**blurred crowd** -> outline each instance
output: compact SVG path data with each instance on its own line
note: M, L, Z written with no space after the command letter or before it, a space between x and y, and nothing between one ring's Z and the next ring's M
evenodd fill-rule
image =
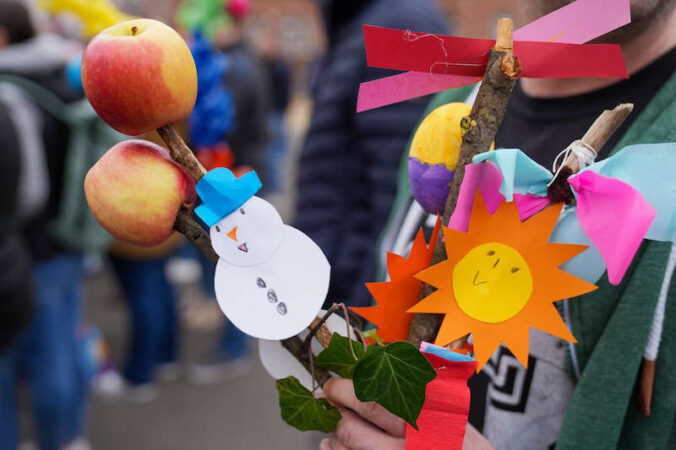
M113 132L95 116L84 97L79 69L86 40L106 27L130 17L107 0L42 2L46 10L38 10L33 2L2 0L0 4L0 176L0 413L0 449L15 449L21 441L18 409L30 408L33 424L33 443L40 449L89 449L85 431L88 401L92 394L114 400L145 403L157 398L156 380L178 378L182 372L177 363L180 322L177 285L201 281L201 293L185 316L197 326L220 326L220 313L215 305L213 282L214 267L177 234L158 247L142 248L114 240L93 221L83 197L82 183L87 170L109 146L125 137ZM291 89L288 63L279 57L274 38L258 39L256 49L245 39L243 24L251 8L247 0L184 2L177 12L175 25L188 41L199 69L199 98L190 121L176 125L208 169L223 166L240 173L255 169L264 181L266 195L282 195L287 147L284 113L289 103ZM89 274L112 269L126 300L131 324L126 361L119 371L110 359L102 332L83 316L83 287ZM248 373L252 364L247 337L233 326L225 322L221 337L210 352L187 369L187 377L196 384L207 384ZM18 396L20 386L25 386L29 396ZM143 138L157 141L155 134Z
M282 24L284 33L299 33L301 45L313 44L301 64L290 56L269 24L251 17L254 0L197 0L154 2L95 0L0 0L0 450L14 450L27 438L40 450L91 448L85 432L89 401L93 395L115 402L148 403L159 397L158 381L183 378L200 386L247 375L253 366L252 344L247 336L225 320L214 301L214 266L178 234L159 246L146 248L115 241L94 222L85 201L82 186L87 169L115 142L123 139L99 120L85 98L80 77L81 58L88 39L107 26L135 15L160 15L185 36L198 68L199 92L191 119L176 126L206 168L228 167L238 175L254 169L263 182L263 196L276 205L286 220L306 233L322 248L333 268L328 301L363 307L372 301L363 283L377 279L378 260L385 252L376 250L382 231L388 226L413 229L426 218L411 200L396 195L407 142L431 99L422 98L359 114L355 113L358 84L388 75L388 71L366 68L362 23L448 35L451 27L438 2L431 0L306 0L324 28L323 38L308 32L308 23ZM607 103L621 101L628 91L640 110L673 72L673 50L661 52L671 58L652 68L645 80L594 98L590 109L588 98L568 105L529 98L555 96L536 82L528 93L517 87L499 144L526 148L542 132L539 111L551 109L553 119L535 150L546 154L545 141L558 136L568 144ZM112 274L124 297L131 327L124 363L118 365L110 358L105 334L83 314L83 287L89 278L104 271ZM184 366L177 361L184 328L219 330L210 350ZM563 132L558 126L566 107L586 113ZM18 411L30 410L33 426L28 436L20 429ZM488 9L494 16L507 3L495 0ZM472 397L485 402L486 380L481 381L484 393ZM656 59L629 67L634 73ZM154 132L142 138L161 143ZM402 211L391 216L393 203ZM535 18L547 11L533 11Z
M88 107L79 75L82 53L88 39L106 27L132 16L108 0L44 2L40 11L30 1L0 0L0 132L2 197L0 255L0 449L15 449L23 438L17 418L19 409L29 408L34 426L33 441L41 449L89 449L85 434L88 402L92 395L115 401L146 403L158 398L157 381L184 378L200 386L248 374L252 366L251 344L247 336L222 318L214 299L214 266L178 234L159 246L146 249L114 240L93 221L81 192L86 171L111 144L124 138L108 129ZM189 44L198 69L199 90L194 112L187 122L175 125L206 168L228 167L238 174L254 169L263 181L263 194L321 246L332 264L332 282L327 302L340 301L363 306L370 301L363 283L375 277L375 243L390 211L401 150L424 107L424 101L409 102L380 112L355 115L355 92L360 81L382 75L382 71L365 70L360 26L364 22L443 33L449 31L442 15L427 1L413 1L391 9L386 1L318 1L312 5L325 26L327 54L309 65L309 85L294 88L292 61L282 55L278 35L261 26L253 36L244 28L252 5L246 0L193 0L176 5L173 23ZM83 286L88 277L102 270L111 270L126 300L130 327L125 363L118 369L106 350L106 336L83 315ZM183 368L177 361L182 321L192 328L223 328L211 350ZM303 139L287 114L292 96L306 99L311 92L315 104L307 135ZM186 302L179 286L197 285ZM300 151L294 142L303 142L299 164L289 164ZM154 132L142 137L162 144ZM23 385L29 397L17 395ZM298 193L295 206L290 205L293 193Z

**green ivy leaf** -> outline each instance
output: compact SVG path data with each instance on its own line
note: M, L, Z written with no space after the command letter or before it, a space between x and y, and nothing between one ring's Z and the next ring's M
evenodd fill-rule
M436 373L431 365L418 349L409 342L395 342L383 347L369 346L365 355L355 368L353 381L357 398L362 402L375 401L392 413L402 418L417 429L416 421L422 409L425 398L426 385L436 377Z
M303 386L295 377L291 376L276 381L276 386L279 393L279 401L282 419L290 425L301 431L316 430L328 433L334 431L341 418L341 415L337 408L333 407L324 399L315 398L310 391Z
M329 346L320 353L314 360L315 366L334 372L342 377L351 379L355 368L363 355L363 346L359 343L342 336L337 333L333 333ZM349 349L350 341L354 351L354 355Z

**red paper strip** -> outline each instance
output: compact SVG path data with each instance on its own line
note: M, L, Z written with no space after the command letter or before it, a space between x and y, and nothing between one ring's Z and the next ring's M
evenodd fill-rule
M584 43L631 22L630 0L577 0L530 23L514 32L514 40L558 42L580 44ZM362 83L359 90L357 112L361 112L399 102L472 83L471 78L454 75L433 74L413 71Z
M466 38L441 35L436 35L363 25L367 62L368 66L396 70L483 77L485 70L488 56L491 49L495 44L495 40ZM620 47L614 44L574 44L551 42L514 41L514 54L518 57L523 69L522 77L543 78L599 77L610 78L628 78Z
M474 372L476 368L476 362L452 362L431 354L423 353L436 370L438 376L427 385L425 402L421 413L417 421L419 431L415 430L411 425L407 424L405 450L462 450L463 443L469 410L470 394L467 384L469 378Z

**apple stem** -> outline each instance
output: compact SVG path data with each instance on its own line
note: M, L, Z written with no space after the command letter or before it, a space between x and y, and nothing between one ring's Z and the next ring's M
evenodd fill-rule
M135 26L134 26L131 28L132 36L135 36L138 30L139 29Z

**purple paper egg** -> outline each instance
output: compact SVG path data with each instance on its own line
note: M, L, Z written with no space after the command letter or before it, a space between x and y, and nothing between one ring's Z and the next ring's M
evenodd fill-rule
M433 165L424 163L413 157L409 157L409 176L410 184L413 195L426 212L433 214L442 214L454 175L454 171L448 170L445 164L441 164Z

